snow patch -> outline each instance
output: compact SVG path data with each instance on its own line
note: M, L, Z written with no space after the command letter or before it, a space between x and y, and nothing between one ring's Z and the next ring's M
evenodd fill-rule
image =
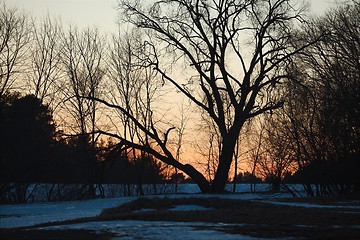
M194 205L189 204L185 205L178 205L168 210L173 211L200 211L213 210L213 208L209 208L198 205Z
M13 204L9 205L9 204L0 205L0 228L7 228L31 226L38 224L58 221L62 221L86 217L91 217L99 215L103 209L115 207L135 200L138 197L122 197L118 198L114 198L79 201L59 202L53 203ZM185 194L163 195L157 195L147 196L147 198L155 197L157 198L161 197L170 198L215 198L253 200L267 200L290 197L286 193L268 194L242 193L238 193L236 194Z
M323 205L308 203L290 202L284 202L265 200L265 201L263 200L259 202L267 203L275 205L282 205L294 207L314 208L335 209L333 208L340 209L360 209L360 206L350 205Z
M213 228L220 228L224 226L235 226L236 224L213 223L191 222L193 223L180 222L152 221L124 220L126 221L96 222L91 222L79 224L61 226L42 228L45 229L81 229L101 231L106 231L114 233L118 236L111 239L116 240L144 239L149 240L166 240L170 238L174 240L184 240L182 239L192 240L199 239L216 240L220 239L225 240L256 240L263 239L237 234L230 234L214 230L206 229L206 227Z
M103 209L117 206L131 201L135 199L135 197L121 197L123 198L104 199L100 199L81 201L62 202L54 203L23 204L9 205L0 205L0 228L8 228L30 226L43 223L69 220L79 218L96 216L100 214Z

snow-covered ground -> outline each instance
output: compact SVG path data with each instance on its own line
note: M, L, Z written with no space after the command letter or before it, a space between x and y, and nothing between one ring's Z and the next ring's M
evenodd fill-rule
M180 240L196 240L200 239L213 240L233 240L237 239L242 240L257 240L262 238L251 237L249 236L237 234L230 234L214 230L202 229L198 227L205 227L220 228L226 226L231 226L235 224L213 223L192 222L194 223L183 222L149 221L142 221L125 220L121 221L101 222L94 222L47 228L45 229L85 229L111 232L117 234L112 240L126 240L135 239L158 240L165 240L169 239Z
M85 199L88 193L88 185L80 184L57 184L41 183L39 184L31 184L18 191L17 184L11 184L7 187L8 191L2 196L2 201L9 202L15 202L20 201L16 196L22 196L21 200L30 203L50 202L59 201L69 201L79 199ZM114 198L128 196L138 196L142 191L145 195L160 194L174 194L176 187L174 184L145 184L141 186L141 192L138 185L134 184L130 185L118 184L94 184L95 195L99 197L103 196L106 198ZM271 191L271 185L263 183L250 185L252 184L236 184L235 192L238 193L261 192L266 192ZM282 191L288 192L290 190L299 197L307 196L302 185L294 184L292 185L282 185ZM178 184L177 189L177 193L199 193L200 191L199 187L195 184ZM233 192L234 188L234 184L227 184L226 189L229 192Z
M117 221L95 222L48 227L45 229L81 229L112 232L116 234L113 240L122 239L169 239L169 235L173 239L245 239L252 240L257 238L236 234L230 234L214 230L229 224L219 223L211 223L193 222L189 223L181 222L151 221L115 220ZM0 228L10 228L22 226L31 226L42 223L75 219L85 217L90 217L99 215L103 209L117 206L132 201L138 197L122 197L120 198L114 198L79 201L48 203L42 203L7 205L0 205ZM217 195L211 194L207 195L203 194L181 194L145 196L148 197L159 197L174 198L195 197L202 198L215 197L233 199L238 199L262 201L274 204L284 204L301 207L340 207L338 206L322 206L304 203L288 203L273 201L275 199L292 197L287 193L272 194L266 193L261 194L257 193L239 193L237 194ZM195 205L179 205L171 210L177 211L186 210L207 210L203 206ZM359 209L359 205L355 206L347 206L347 208ZM242 225L240 224L230 224L231 225ZM204 226L208 228L201 228Z
M158 221L154 222L144 221L121 221L102 222L90 222L78 224L50 227L46 229L81 229L112 232L116 234L114 240L119 239L168 239L170 235L172 239L245 239L252 240L257 238L235 234L229 234L219 231L196 228L200 226L215 227L213 228L222 227L226 224L220 223L192 223L170 222ZM78 218L96 216L100 214L103 209L117 206L134 200L137 197L121 197L123 198L100 199L81 201L47 203L4 205L0 205L0 228L10 228L24 226L32 226L37 224L58 221L69 220ZM278 194L269 195L251 194L208 195L200 194L175 194L173 195L155 195L146 197L169 197L173 198L194 197L200 197L204 198L213 197L217 197L233 199L254 199L261 200L282 197ZM204 207L196 205L180 205L172 209L176 211L183 210L206 210ZM283 195L283 197L288 197L288 195Z
M266 201L261 201L263 202L278 205L282 205L295 207L314 208L322 208L335 209L333 208L342 209L360 209L360 201L353 201L349 203L354 203L359 204L359 205L321 205L310 203L292 202L281 202L277 201L265 200ZM346 204L348 203L343 203Z
M105 231L116 234L113 240L143 239L152 240L163 240L171 238L176 240L193 239L219 239L230 240L237 239L252 240L261 239L259 238L236 234L228 234L213 230L200 229L196 227L222 227L234 224L212 223L207 223L195 222L191 223L185 222L150 221L124 220L120 221L92 222L86 223L52 227L42 228L45 229L75 229Z
M173 239L221 239L228 240L235 239L256 240L257 238L236 234L229 234L219 231L196 228L203 226L217 228L227 225L223 223L206 223L196 222L190 223L157 221L118 221L96 222L90 222L77 224L49 227L45 229L81 229L111 232L117 234L114 240L119 239L146 239L153 240L169 239L169 235ZM31 226L36 224L75 219L78 218L96 216L100 214L103 209L117 206L134 200L137 197L121 197L123 198L102 199L66 202L29 204L3 205L0 206L0 228L10 228L24 226ZM176 194L178 195L146 196L149 197L169 197L173 198L194 197L217 197L233 199L256 199L261 200L281 197L280 195L238 194L221 195L185 194ZM196 205L180 205L171 210L179 211L184 210L206 210L206 208ZM289 197L285 194L284 197Z
M96 216L100 214L103 209L113 207L132 201L136 197L121 197L123 198L100 199L81 201L75 201L51 203L18 204L10 205L0 205L0 228L8 228L24 226L31 226L37 224L58 221L69 220L78 218Z
M123 197L119 198L100 199L80 201L58 202L53 203L13 204L0 205L0 228L7 228L29 226L37 224L59 221L68 220L85 217L90 217L99 215L104 208L111 208L129 202L137 198L138 197ZM245 194L227 194L223 195L205 194L185 194L163 195L159 195L145 196L148 197L167 197L172 198L195 197L202 198L215 197L233 199L240 199L249 200L254 199L263 200L284 197L289 197L291 196L285 193L275 194L253 194L247 193Z

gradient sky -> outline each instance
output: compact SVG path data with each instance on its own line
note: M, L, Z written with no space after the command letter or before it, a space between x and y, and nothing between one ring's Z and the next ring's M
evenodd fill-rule
M116 10L117 0L5 0L5 3L10 6L16 6L19 8L31 13L35 18L41 18L49 13L50 16L54 17L60 16L64 24L75 25L81 27L87 27L98 26L105 32L114 31L117 29L116 24L117 12ZM311 4L311 13L321 13L330 6L335 4L335 2L339 2L339 0L310 0Z
M52 17L60 17L64 25L68 25L77 26L81 28L97 26L103 31L108 33L117 31L117 26L116 21L118 13L116 9L117 4L117 0L0 0L0 3L5 2L8 7L16 6L20 10L27 12L37 19L41 19L48 14ZM345 1L343 0L311 0L311 10L310 14L322 14L326 9L335 4L336 1ZM190 148L185 151L192 157L186 157L184 161L189 162L195 161L193 159L198 158L197 149ZM244 169L247 167L242 167L240 168ZM301 0L293 0L296 1L303 1Z

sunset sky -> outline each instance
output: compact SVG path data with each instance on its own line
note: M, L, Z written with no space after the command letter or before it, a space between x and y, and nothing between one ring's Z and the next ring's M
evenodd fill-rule
M4 0L9 5L16 5L19 9L23 9L27 12L30 12L35 18L41 18L49 13L50 16L59 16L65 24L81 26L81 27L94 26L100 27L103 31L112 32L116 30L116 24L117 12L116 10L117 0ZM322 12L333 5L344 0L310 0L311 4L311 13L317 14Z
M51 17L59 17L65 25L77 26L81 28L86 27L98 27L103 31L109 33L113 33L117 31L117 26L116 22L118 12L116 8L118 0L4 0L0 0L0 2L4 2L9 6L16 6L19 10L24 11L30 15L38 19L41 19L47 15ZM342 0L311 0L310 10L310 14L321 14L328 8L334 5ZM191 152L188 148L187 155L197 158L196 152ZM194 161L191 159L185 159L188 161ZM192 149L192 151L197 151L196 149ZM295 3L299 1L294 0ZM192 121L193 119L188 120Z

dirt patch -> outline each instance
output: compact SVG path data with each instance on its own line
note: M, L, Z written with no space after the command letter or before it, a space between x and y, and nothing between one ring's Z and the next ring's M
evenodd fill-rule
M324 208L308 208L279 205L256 201L236 200L217 198L196 198L178 199L156 198L141 198L134 201L116 208L104 210L98 219L105 220L114 220L116 219L158 221L202 222L220 222L224 223L235 224L230 226L218 227L215 230L231 233L236 233L259 237L303 237L307 239L360 239L360 209L356 208L352 209ZM209 208L212 210L190 211L168 211L173 206L186 204L194 204ZM147 211L138 211L142 209L147 209Z
M141 198L127 204L115 208L103 210L105 211L98 217L103 220L118 219L134 219L153 220L170 221L193 222L213 222L236 223L263 224L279 224L329 226L332 225L359 225L360 209L351 209L351 214L346 210L334 208L308 208L279 205L256 201L238 200L215 198L189 198L185 199L151 198ZM179 212L167 211L172 207L179 205L187 205L185 204L199 205L204 207L211 208L211 210L189 211L177 211ZM147 211L137 211L142 209L147 209Z

